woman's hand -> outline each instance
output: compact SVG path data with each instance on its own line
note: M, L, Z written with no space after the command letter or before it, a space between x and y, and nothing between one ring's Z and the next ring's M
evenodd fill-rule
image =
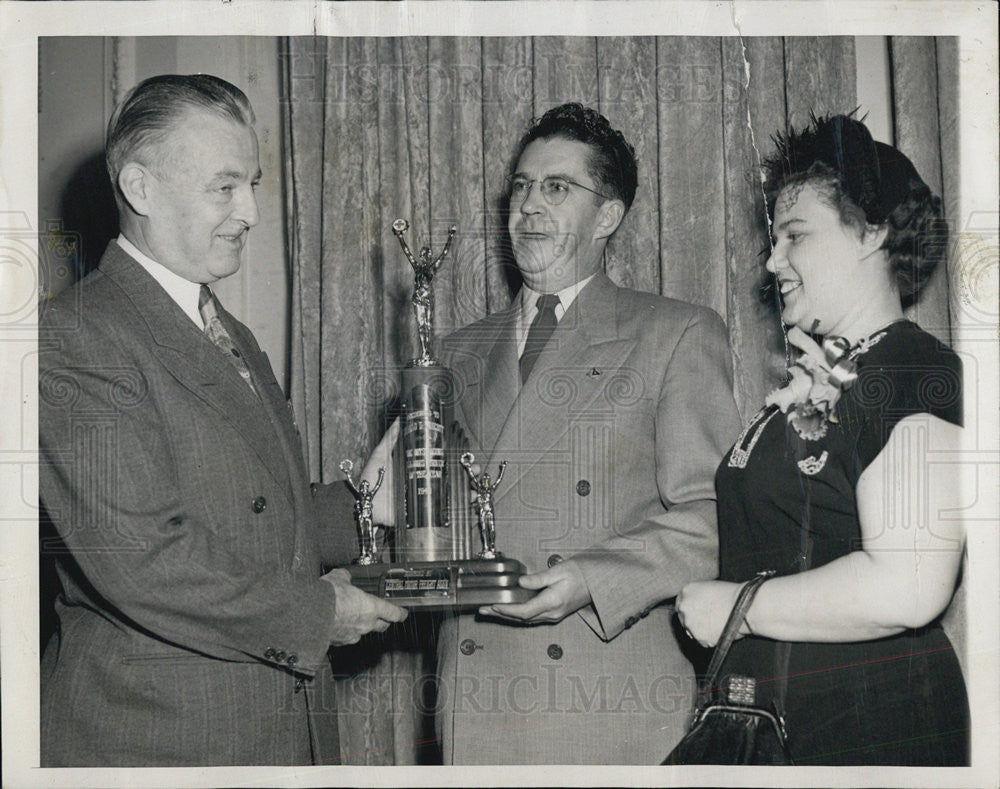
M718 642L743 584L720 581L698 581L687 584L677 596L675 607L680 622L691 637L704 647L714 647ZM740 630L740 635L747 635L749 631L744 622Z

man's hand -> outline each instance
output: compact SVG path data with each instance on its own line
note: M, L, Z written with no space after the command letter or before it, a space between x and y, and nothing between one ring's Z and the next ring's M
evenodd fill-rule
M394 485L395 480L392 463L392 452L398 440L400 426L397 418L390 426L370 455L359 479L368 480L374 487L380 467L385 469L385 477L372 502L373 524L392 527L396 525Z
M524 589L541 590L535 597L524 603L497 604L480 608L479 614L529 623L551 623L558 622L591 602L592 598L581 570L572 560L567 560L541 572L523 575L519 580L519 585Z
M349 573L343 569L336 569L321 577L336 589L336 603L334 619L335 628L331 643L334 647L357 643L362 636L370 632L384 632L391 624L404 621L408 615L406 610L366 593L351 584Z

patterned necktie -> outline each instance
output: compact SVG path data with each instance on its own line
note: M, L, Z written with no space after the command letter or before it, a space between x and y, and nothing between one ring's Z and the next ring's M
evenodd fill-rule
M526 382L538 358L552 334L557 324L555 312L555 307L560 304L559 296L552 294L543 294L538 297L537 303L537 313L529 328L524 349L520 359L520 372L522 385Z
M220 319L217 311L214 297L208 286L203 284L200 289L199 302L199 311L204 322L204 330L209 339L219 348L236 369L253 391L257 394L248 368L240 352L236 347Z

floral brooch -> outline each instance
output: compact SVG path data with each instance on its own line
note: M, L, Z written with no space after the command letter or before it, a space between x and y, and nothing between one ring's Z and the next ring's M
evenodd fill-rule
M825 436L830 422L836 423L835 407L842 393L851 387L857 379L856 365L847 340L841 337L826 337L821 347L797 326L788 330L788 341L803 352L789 370L790 379L787 384L771 392L764 401L768 405L776 405L799 435L805 440L816 441Z

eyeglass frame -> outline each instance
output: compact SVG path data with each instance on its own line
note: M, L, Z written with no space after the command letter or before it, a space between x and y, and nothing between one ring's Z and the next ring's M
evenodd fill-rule
M536 182L541 184L541 193L543 198L548 205L560 205L565 202L566 196L554 203L546 192L544 185L545 181L560 181L581 188L606 200L611 200L615 199L562 175L552 175L539 179L529 179L517 174L512 174L505 177L507 188L508 199L513 202L515 199L513 195L513 183L518 179L526 182L526 193L516 202L523 203L531 193L531 189Z

